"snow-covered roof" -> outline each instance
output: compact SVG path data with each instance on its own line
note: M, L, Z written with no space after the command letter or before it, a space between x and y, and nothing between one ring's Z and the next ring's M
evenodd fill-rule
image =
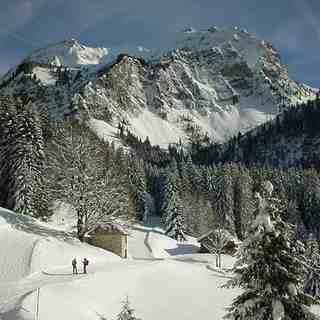
M127 235L129 233L121 226L117 224L111 223L109 224L102 224L98 225L96 229L92 232L95 233L99 233L99 231L111 233L118 233L123 235Z

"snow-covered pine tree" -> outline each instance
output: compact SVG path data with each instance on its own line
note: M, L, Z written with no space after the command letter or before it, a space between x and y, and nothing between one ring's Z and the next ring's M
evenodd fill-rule
M183 217L186 230L189 233L197 236L207 231L209 226L209 219L214 216L210 212L212 209L206 193L205 194L206 180L206 175L207 171L203 168L193 165L190 155L188 155L187 159L182 158L181 162L179 164L180 172L179 181L179 196L183 206Z
M183 207L179 196L178 183L179 185L178 179L179 180L176 163L177 162L173 161L166 175L166 178L164 184L163 196L162 215L162 220L165 227L165 234L179 241L186 241L185 232L185 228L183 216Z
M186 160L184 163L184 170L185 179L188 184L188 187L192 189L190 190L199 190L199 186L200 178L199 173L196 166L193 164L192 159L190 154L189 153Z
M118 320L142 320L140 319L135 317L134 313L134 309L131 308L128 297L127 297L125 301L123 302L123 306L121 312L118 314L117 319Z
M8 97L0 96L0 159L0 202L1 206L6 207L8 202L9 195L14 192L13 187L13 183L12 178L10 174L13 160L16 156L11 147L12 144L14 143L16 122L16 116L17 112L15 104L12 98Z
M24 106L18 117L21 117L18 129L18 134L16 138L17 147L21 155L20 165L15 173L15 200L14 211L36 216L40 216L46 214L47 202L43 179L44 158L44 144L40 117L36 108L30 103Z
M180 178L180 183L179 194L180 198L183 203L183 215L185 223L186 229L187 231L192 233L195 225L194 221L193 212L194 212L193 207L194 202L193 195L194 195L192 185L193 178L191 174L194 170L191 158L188 156L187 161L182 157L179 168Z
M4 206L17 212L36 216L40 216L46 214L47 208L47 202L42 175L44 164L44 144L40 118L37 110L32 103L25 104L12 98L8 100L10 104L9 108L1 110L2 134L6 134L3 137L6 141L1 142L1 150L0 159L1 167L0 171L2 176L6 182L6 193L2 200Z
M215 217L216 228L226 229L233 234L235 233L235 229L233 211L233 195L234 197L233 190L232 171L230 166L228 164L222 166L218 171L214 183L214 190L213 197L211 200L214 213Z
M272 197L273 186L269 181L265 186L262 197L258 192L256 196L256 207L255 218L250 228L242 247L240 257L235 267L236 277L226 285L231 287L240 286L244 291L233 302L225 319L248 320L301 320L318 319L309 310L307 306L315 302L313 298L303 292L303 285L305 273L305 264L300 251L300 243L294 240L294 232L290 226L281 220L281 206L278 200Z
M146 215L148 212L146 205L147 192L146 189L146 176L145 176L143 160L137 159L135 155L132 155L129 164L129 173L130 185L131 189L135 202L137 214L139 219L144 221L148 220Z
M300 193L298 203L299 211L303 214L302 218L308 230L311 230L318 240L320 239L320 220L319 216L320 206L320 179L317 173L314 169L303 170L302 183L302 188L300 189Z
M247 169L241 166L240 166L237 174L235 178L234 189L234 206L233 213L234 211L235 228L236 234L239 239L243 241L246 232L249 221L252 219L252 215L254 210L254 206L252 202L252 180Z
M309 270L304 286L304 291L315 298L319 301L320 299L320 260L319 247L317 241L313 238L312 233L307 241L307 245L306 256L308 263L310 266Z
M162 186L162 176L161 172L157 166L154 166L150 164L146 165L146 171L147 189L150 194L152 196L154 208L154 214L160 214L161 208Z

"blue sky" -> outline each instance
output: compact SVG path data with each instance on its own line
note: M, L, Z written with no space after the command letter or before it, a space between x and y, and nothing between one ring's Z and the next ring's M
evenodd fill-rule
M70 38L76 38L90 45L106 46L139 45L154 48L165 45L174 37L176 32L191 26L197 29L206 28L212 25L223 26L238 26L258 35L262 38L271 41L280 52L283 63L289 68L290 77L320 88L320 0L269 0L265 1L253 0L110 0L0 0L0 73L4 73L11 66L16 64L33 50L40 47L44 47L50 43Z

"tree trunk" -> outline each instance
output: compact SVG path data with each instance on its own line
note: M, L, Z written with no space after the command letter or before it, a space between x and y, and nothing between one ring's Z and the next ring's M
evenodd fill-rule
M77 218L78 216L77 223L77 233L78 239L82 242L84 242L84 237L85 233L83 220L83 216L80 212L80 210L77 210Z

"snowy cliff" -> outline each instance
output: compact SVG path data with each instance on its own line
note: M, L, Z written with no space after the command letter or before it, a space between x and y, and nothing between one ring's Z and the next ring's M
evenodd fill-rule
M286 69L282 66L278 52L271 45L246 31L235 28L224 28L212 27L207 30L197 31L189 28L178 34L173 44L159 50L151 51L141 47L125 50L87 47L75 40L65 41L36 51L23 61L21 65L7 73L0 82L0 93L22 93L32 98L40 108L48 109L53 117L57 117L72 113L84 113L86 117L106 122L111 129L103 135L115 136L118 123L124 123L132 133L143 139L148 136L152 144L158 144L165 147L170 143L185 142L191 139L200 139L207 134L214 141L224 141L240 131L244 132L274 117L279 111L279 106L283 104L294 104L314 97L314 92L309 88L290 79ZM82 99L74 99L80 95Z

